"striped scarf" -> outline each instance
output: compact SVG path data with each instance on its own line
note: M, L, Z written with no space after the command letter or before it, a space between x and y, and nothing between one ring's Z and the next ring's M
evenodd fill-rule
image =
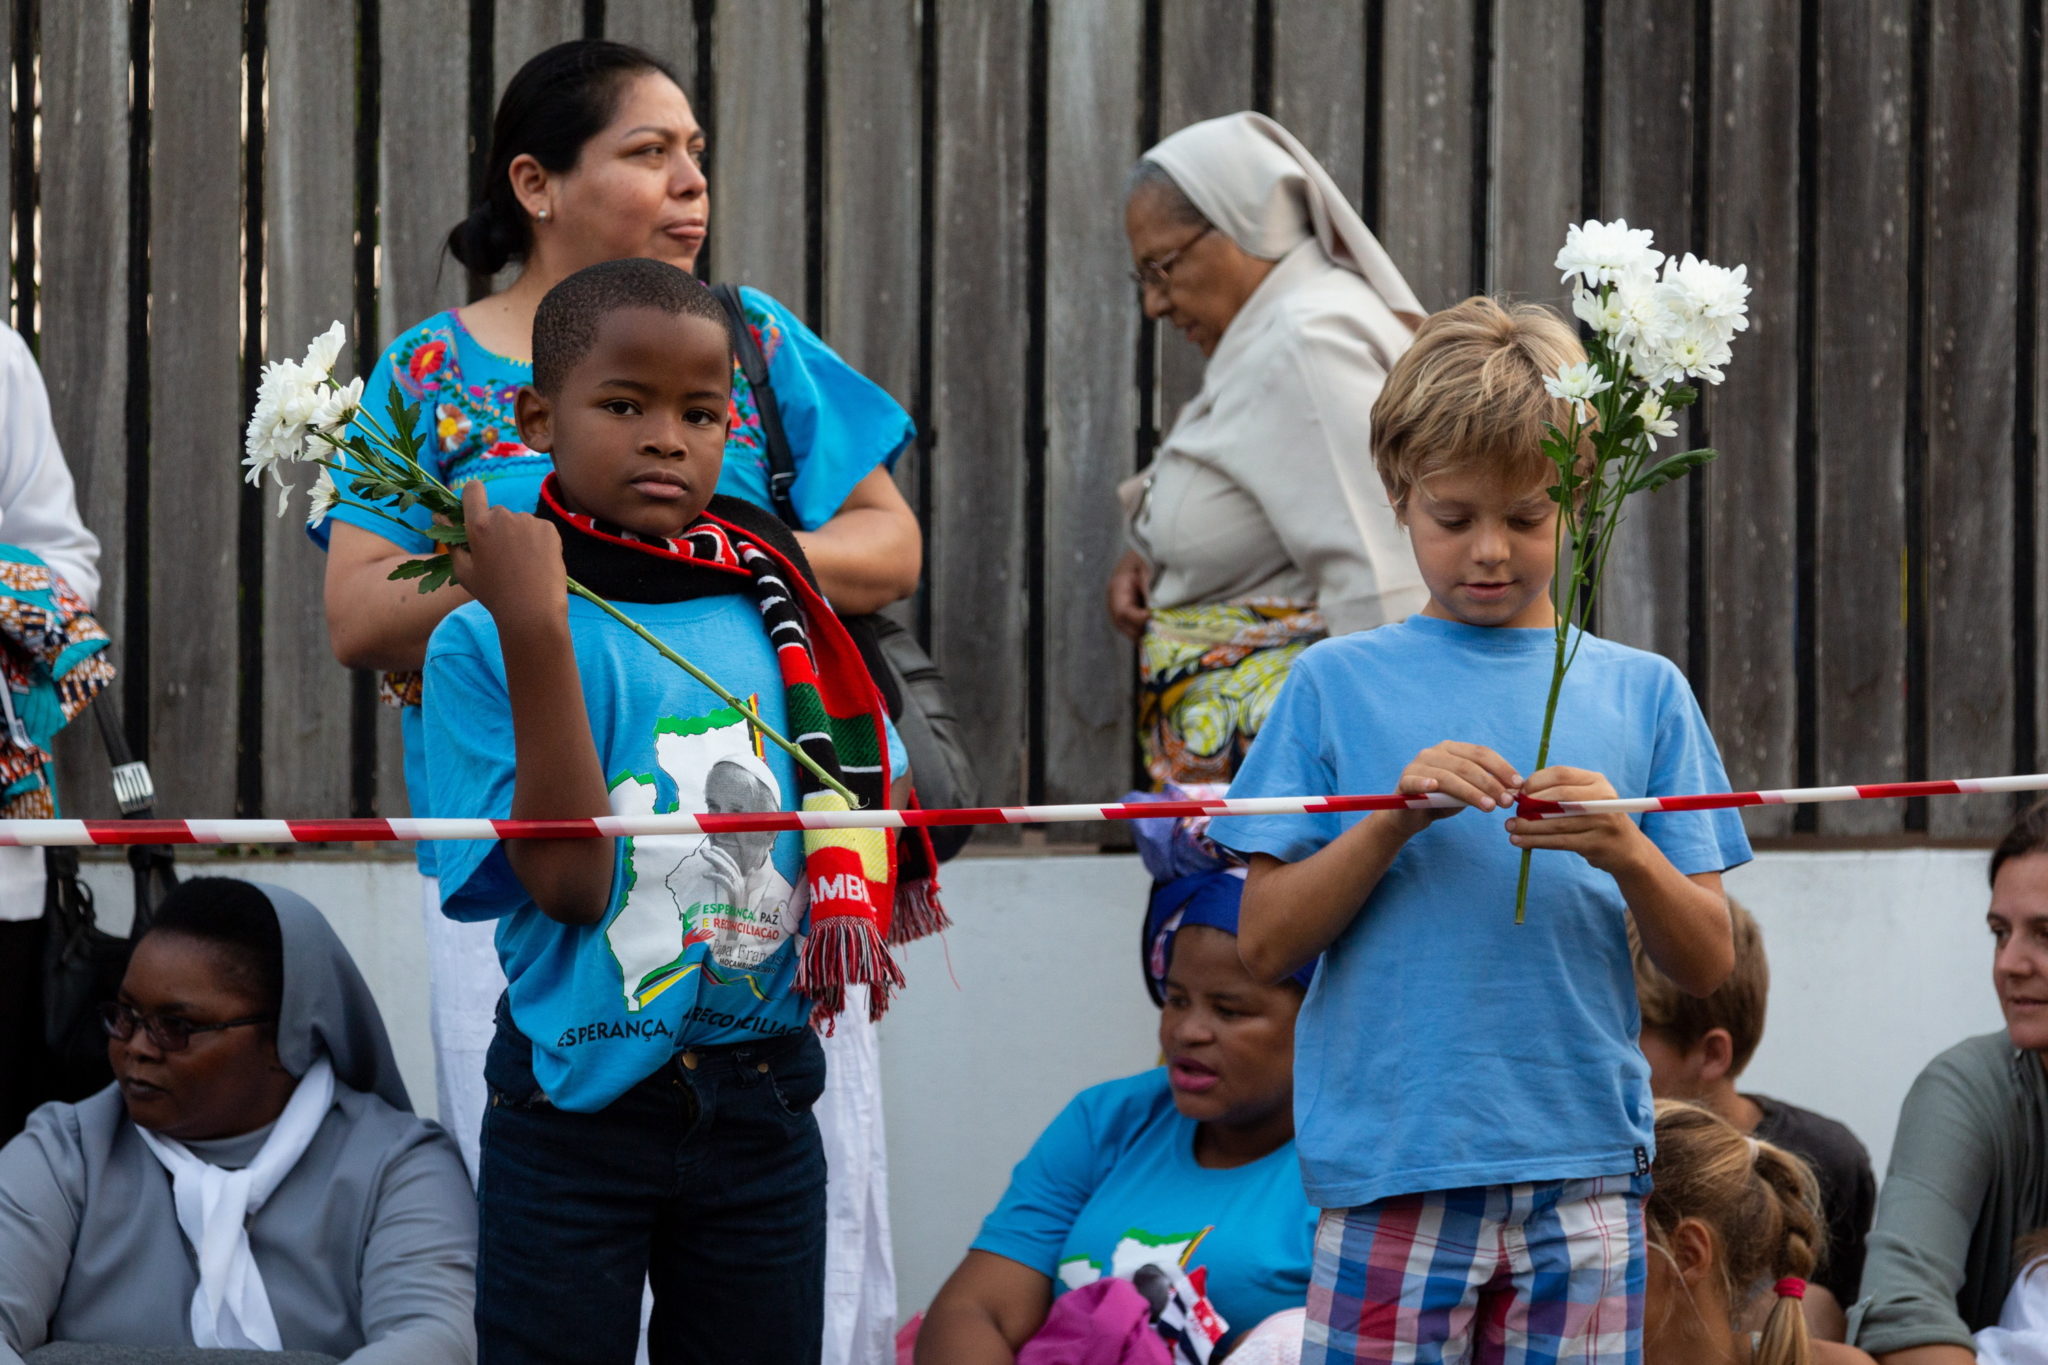
M890 803L883 699L857 646L813 584L792 536L751 505L721 496L675 540L644 536L565 508L551 474L542 487L538 513L561 528L570 576L611 600L660 602L746 590L779 660L790 737L812 761L855 793L863 809L879 809ZM809 928L800 953L795 988L814 1001L813 1020L826 1030L844 1007L847 985L868 985L870 1019L879 1019L903 978L889 948L946 928L929 839L922 829L905 830L803 831L804 884L809 896ZM800 764L796 770L801 811L847 810L847 802Z

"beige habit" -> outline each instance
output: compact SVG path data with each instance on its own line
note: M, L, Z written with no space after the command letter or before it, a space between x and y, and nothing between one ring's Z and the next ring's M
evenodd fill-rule
M1423 309L1389 258L1321 166L1284 128L1260 114L1242 113L1191 125L1147 152L1212 223L1251 255L1278 262L1226 329L1207 365L1201 390L1183 409L1134 493L1129 540L1152 565L1151 606L1161 609L1265 597L1317 603L1334 634L1404 618L1426 600L1419 574L1371 462L1369 416L1389 368L1407 346Z

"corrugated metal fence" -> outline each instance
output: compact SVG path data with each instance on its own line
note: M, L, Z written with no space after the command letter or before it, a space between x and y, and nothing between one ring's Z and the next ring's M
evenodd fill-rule
M301 0L0 0L10 105L11 317L38 347L88 517L109 547L102 615L120 641L128 724L153 757L167 812L291 816L392 810L400 792L391 720L326 651L316 552L236 480L240 428L257 367L339 316L378 342L470 290L438 244L467 206L494 93L525 56L558 39L597 33L646 44L678 65L713 139L711 272L775 292L915 412L925 439L900 474L929 531L928 584L916 607L976 734L990 798L1109 798L1129 777L1130 655L1100 611L1100 584L1118 544L1111 488L1140 465L1199 375L1191 349L1143 324L1125 286L1118 197L1127 165L1161 131L1244 106L1272 111L1323 157L1432 307L1482 288L1558 297L1548 262L1569 218L1617 215L1752 270L1755 328L1697 424L1725 456L1706 476L1644 504L1611 579L1606 628L1676 657L1694 679L1741 785L2001 772L2048 762L2038 610L2048 569L2037 429L2048 392L2048 314L2042 307L2042 0ZM1990 799L1758 814L1756 833L1982 835L2004 807ZM73 743L75 809L105 811L97 762Z

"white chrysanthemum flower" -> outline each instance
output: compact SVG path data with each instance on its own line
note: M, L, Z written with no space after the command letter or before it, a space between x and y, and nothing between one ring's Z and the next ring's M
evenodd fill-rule
M1664 255L1652 248L1653 234L1648 230L1630 229L1623 218L1607 224L1594 220L1568 227L1566 243L1554 261L1564 282L1577 277L1589 288L1598 288L1625 280L1653 276Z
M364 382L359 377L338 388L326 388L320 404L308 423L313 428L330 432L337 432L353 420L360 403Z
M1574 314L1598 334L1616 337L1623 329L1627 317L1618 290L1607 291L1605 295L1588 290L1581 286L1574 289L1572 305Z
M1632 357L1652 358L1659 353L1675 328L1676 320L1656 288L1652 279L1626 281L1612 290L1612 300L1620 318L1614 334L1621 345ZM1638 373L1647 373L1647 366L1638 362L1635 366Z
M1665 351L1667 371L1674 377L1696 377L1716 386L1726 378L1722 368L1732 357L1732 348L1710 328L1693 327L1672 338Z
M1686 316L1722 319L1735 331L1746 328L1746 299L1751 290L1746 283L1746 264L1730 268L1718 266L1687 253L1682 258L1665 262L1662 285L1675 311Z
M1545 376L1544 381L1546 391L1554 398L1576 401L1588 400L1612 387L1591 362L1578 362L1564 367L1554 376Z
M337 320L323 333L311 342L302 365L304 369L322 378L330 376L346 339L344 324Z
M1637 416L1642 420L1644 429L1653 449L1657 439L1675 437L1678 431L1675 413L1664 405L1656 395L1646 397L1637 409Z
M340 501L340 493L329 470L324 467L318 470L316 478L309 492L309 503L307 521L308 527L317 528L323 524L328 514Z

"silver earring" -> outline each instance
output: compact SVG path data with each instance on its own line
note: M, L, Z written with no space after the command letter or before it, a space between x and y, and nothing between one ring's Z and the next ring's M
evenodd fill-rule
M539 210L537 216L539 220L544 222L549 220L551 215L548 209L543 208Z

